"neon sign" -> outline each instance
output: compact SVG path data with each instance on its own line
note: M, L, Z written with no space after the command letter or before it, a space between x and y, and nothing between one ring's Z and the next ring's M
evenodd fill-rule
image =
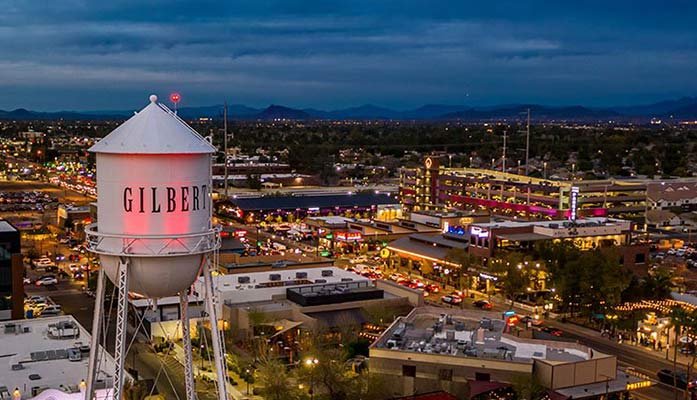
M465 228L461 226L448 226L447 229L447 233L453 235L464 236L466 232Z
M570 201L570 215L569 219L572 221L576 221L577 217L577 205L578 201L579 187L573 186L572 188L571 186Z
M482 228L477 226L473 226L470 230L471 234L480 238L485 238L489 236L489 235L488 231Z
M362 240L362 236L360 232L337 232L336 234L336 238L337 240L346 241L358 241Z

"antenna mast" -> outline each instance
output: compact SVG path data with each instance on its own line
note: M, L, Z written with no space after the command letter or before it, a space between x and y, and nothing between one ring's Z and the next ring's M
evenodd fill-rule
M527 111L527 120L526 141L525 162L525 173L526 177L528 175L529 167L529 150L530 128L530 108L528 108Z
M503 135L503 145L502 164L502 172L505 173L506 171L506 156L507 136L507 130L504 130Z
M228 163L227 159L228 153L228 128L227 130L228 123L228 110L227 101L224 104L224 190L225 196L227 199L228 191Z

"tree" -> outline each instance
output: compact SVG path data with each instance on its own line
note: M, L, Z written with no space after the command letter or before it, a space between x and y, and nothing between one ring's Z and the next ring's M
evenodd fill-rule
M535 376L525 374L527 375L517 375L512 382L513 389L515 392L518 400L541 400L546 398L546 391L545 387L541 385Z
M457 265L458 265L460 277L458 284L458 290L464 290L464 295L468 297L471 284L471 277L469 269L478 265L478 258L468 253L466 250L458 248L451 248L446 255L446 260Z
M671 309L670 315L671 323L673 327L674 336L673 357L673 386L677 386L677 359L678 347L679 339L683 329L683 327L689 323L689 314L681 306L676 306ZM675 399L677 399L677 391L675 391Z
M502 289L505 296L511 300L511 307L513 307L517 295L524 291L529 284L529 280L523 270L523 258L521 254L516 252L505 252L503 257L497 260L491 260L490 266L491 270L499 275L505 276Z
M260 365L257 371L257 381L261 388L261 393L264 398L270 400L292 400L297 399L301 396L293 383L292 384L291 378L285 366L276 360L267 360Z
M262 183L261 178L259 174L247 174L246 180L247 184L250 189L259 190L262 188Z

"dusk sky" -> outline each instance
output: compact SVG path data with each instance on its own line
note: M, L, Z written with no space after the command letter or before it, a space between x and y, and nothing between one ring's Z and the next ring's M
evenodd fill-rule
M328 109L369 103L403 109L428 103L482 105L506 103L581 104L592 106L638 104L697 94L697 1L593 1L571 2L535 1L381 1L377 0L325 1L262 0L252 1L48 1L0 0L0 109L77 110L141 108L151 92L163 95L175 90L183 94L182 106L214 105L226 101L260 107L271 104Z

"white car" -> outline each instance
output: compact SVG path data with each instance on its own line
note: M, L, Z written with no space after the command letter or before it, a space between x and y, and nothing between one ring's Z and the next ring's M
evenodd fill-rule
M31 296L30 296L25 299L25 303L30 304L40 302L44 302L46 301L46 297L45 296L37 295L33 295Z
M58 284L58 281L56 277L44 277L39 279L35 282L36 286L43 286L54 285Z

